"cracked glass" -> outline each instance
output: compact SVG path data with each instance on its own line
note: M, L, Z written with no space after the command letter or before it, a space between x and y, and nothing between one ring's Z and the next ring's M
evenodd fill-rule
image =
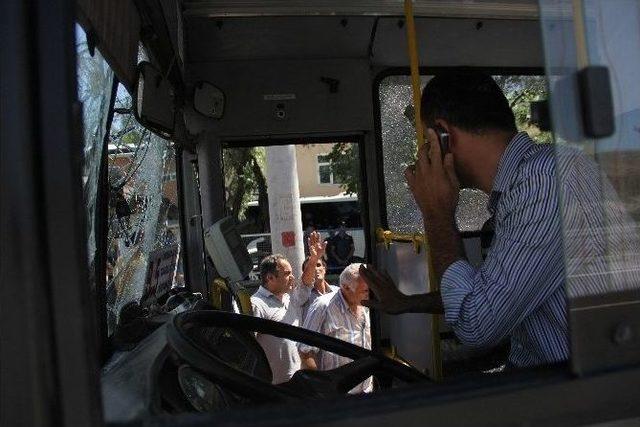
M424 232L422 217L404 179L404 169L415 160L416 144L412 94L410 76L404 75L392 75L383 79L379 86L380 114L386 207L388 227L395 232L418 233ZM493 77L503 90L513 109L518 129L527 131L538 143L551 143L551 135L547 132L542 132L535 126L529 123L529 102L546 98L546 82L544 76L530 75L497 75ZM490 216L487 209L488 195L478 189L461 189L456 216L456 220L459 230L463 232L479 232ZM423 88L431 77L421 75L421 88Z

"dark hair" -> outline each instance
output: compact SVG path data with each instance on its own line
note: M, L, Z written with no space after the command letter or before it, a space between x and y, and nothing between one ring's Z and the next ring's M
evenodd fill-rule
M278 270L277 268L279 260L287 260L284 256L280 254L273 254L265 257L260 263L260 274L262 283L265 284L267 274L272 274L277 277L278 275Z
M434 125L437 119L442 119L455 126L468 132L479 133L489 130L500 130L512 132L516 132L515 117L503 92L492 77L478 70L462 67L435 75L427 84L422 92L421 105L421 112L422 120L430 127Z
M303 272L305 268L310 259L310 256L307 256L303 262L302 267ZM325 260L324 259L324 258L321 258L318 260L322 261L323 264L326 268L327 264Z

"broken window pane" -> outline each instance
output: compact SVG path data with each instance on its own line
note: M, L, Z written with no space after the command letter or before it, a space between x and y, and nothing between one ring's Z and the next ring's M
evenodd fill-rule
M110 187L108 253L107 270L108 277L107 294L108 327L111 335L124 306L133 303L152 303L155 297L168 290L160 287L179 287L184 285L180 252L181 252L177 197L175 151L171 142L154 135L138 124L130 111L132 103L129 95L121 85L117 94L115 114L111 130L109 149L109 183ZM157 279L157 266L162 258L170 266L168 276Z
M96 242L95 230L96 210L96 202L100 167L102 155L114 76L113 72L96 48L93 57L90 53L84 30L76 24L76 46L77 66L78 100L83 104L83 139L84 143L83 188L83 193L86 209L87 239L87 246L88 260L91 273L95 264Z
M383 163L388 228L395 232L423 232L423 219L405 181L404 171L408 165L414 163L416 148L416 137L414 123L414 112L410 76L402 75L395 75L384 78L380 83L379 91ZM551 142L551 134L540 130L529 123L529 105L531 101L546 99L546 85L544 76L515 75L493 76L497 83L503 90L513 109L518 129L526 132L540 143ZM463 189L460 194L456 218L459 229L464 232L479 231L490 216L486 208L489 196L476 189ZM423 88L432 76L421 76L421 87Z

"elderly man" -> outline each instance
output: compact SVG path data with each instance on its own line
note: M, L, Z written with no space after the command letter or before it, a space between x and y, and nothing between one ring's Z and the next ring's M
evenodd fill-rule
M371 349L370 321L368 308L362 306L361 302L369 297L368 286L360 276L359 269L361 264L355 263L347 266L340 275L340 290L318 297L311 306L304 322L304 327L311 330L349 342L367 349ZM303 344L298 344L303 366L308 369L330 370L349 363L350 359ZM372 392L372 379L369 378L350 391L350 393Z
M262 284L251 298L253 315L259 317L296 326L300 326L302 322L302 307L308 299L313 281L316 259L324 255L326 243L321 242L319 234L314 232L309 236L310 258L313 262L307 265L303 272L302 284L296 284L291 265L284 256L277 254L267 256L260 262L260 269ZM256 338L264 350L272 371L274 384L288 381L301 366L300 359L295 343L287 339L258 333Z

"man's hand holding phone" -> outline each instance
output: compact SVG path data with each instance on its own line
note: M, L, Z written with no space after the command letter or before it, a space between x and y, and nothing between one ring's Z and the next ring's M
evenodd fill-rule
M452 153L443 153L436 133L433 128L428 128L426 134L427 143L422 145L419 149L416 163L405 170L405 177L412 193L424 217L425 222L439 224L453 221L458 200L459 184L454 166Z

